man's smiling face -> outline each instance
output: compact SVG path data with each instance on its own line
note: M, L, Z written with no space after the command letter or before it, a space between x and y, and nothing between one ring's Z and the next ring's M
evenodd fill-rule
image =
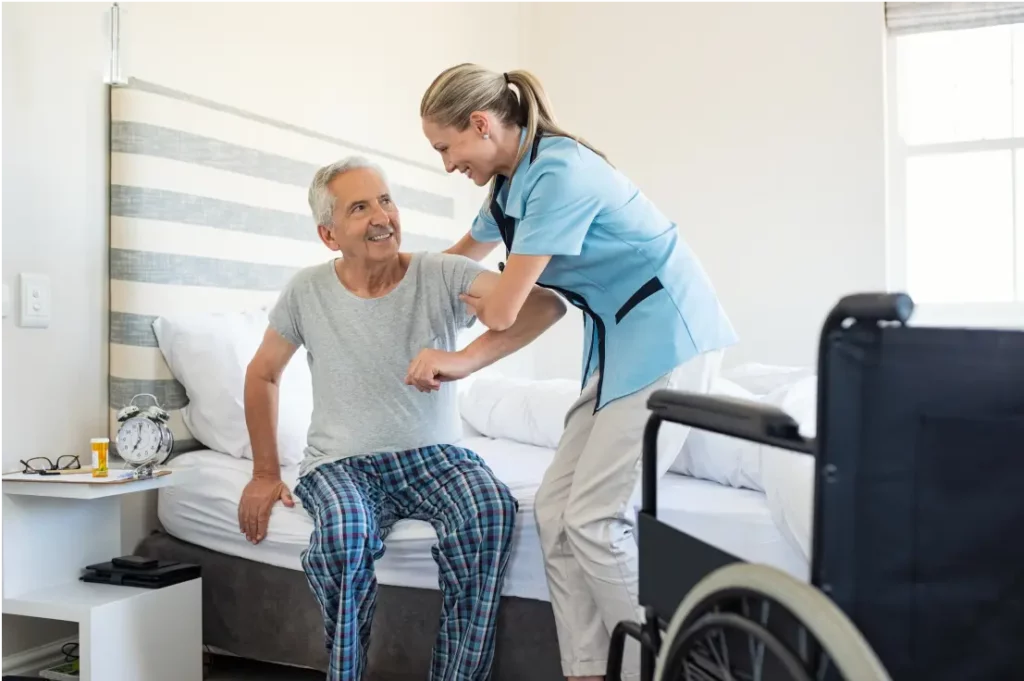
M335 198L332 226L320 226L321 237L332 250L339 250L347 257L377 261L393 258L397 255L401 240L401 232L399 211L383 178L373 169L359 168L342 173L328 184L328 189Z

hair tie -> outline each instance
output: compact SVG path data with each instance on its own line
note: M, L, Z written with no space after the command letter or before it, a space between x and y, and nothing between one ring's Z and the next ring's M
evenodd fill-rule
M506 71L503 75L506 85L511 85L509 76L507 72Z

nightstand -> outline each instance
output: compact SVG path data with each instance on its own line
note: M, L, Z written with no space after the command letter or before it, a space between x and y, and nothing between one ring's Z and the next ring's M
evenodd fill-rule
M81 676L82 681L201 681L203 675L201 578L158 589L150 589L81 582L79 578L87 565L106 562L121 554L121 499L126 495L188 482L191 471L175 470L172 474L153 479L115 484L3 481L3 613L78 623Z

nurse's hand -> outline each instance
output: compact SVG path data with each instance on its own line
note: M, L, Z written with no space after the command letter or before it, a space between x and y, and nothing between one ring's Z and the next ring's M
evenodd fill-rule
M460 299L467 307L470 314L478 319L484 324L484 321L481 314L483 298L478 297L465 294L460 294Z
M464 353L458 351L454 352L432 349L424 349L413 359L408 368L404 384L412 386L422 392L431 392L440 389L442 382L457 380L470 375L474 369L472 362Z
M491 330L499 332L507 330L515 322L515 318L507 319L496 319L494 314L495 310L489 303L489 298L477 297L466 294L460 294L460 298L467 308L470 314L478 319L482 325Z

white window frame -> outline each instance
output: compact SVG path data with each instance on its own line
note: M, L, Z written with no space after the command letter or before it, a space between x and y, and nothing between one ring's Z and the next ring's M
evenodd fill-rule
M908 251L906 224L906 165L908 160L917 155L955 151L1007 150L1024 149L1024 137L999 140L989 140L908 146L900 136L899 115L899 90L898 35L886 36L885 75L886 146L887 150L886 263L887 286L890 291L906 291L908 282ZM1015 301L998 303L915 303L914 323L966 327L1024 328L1024 211L1019 211L1016 202L1016 175L1024 169L1017 169L1015 154L1011 165L1014 195Z

